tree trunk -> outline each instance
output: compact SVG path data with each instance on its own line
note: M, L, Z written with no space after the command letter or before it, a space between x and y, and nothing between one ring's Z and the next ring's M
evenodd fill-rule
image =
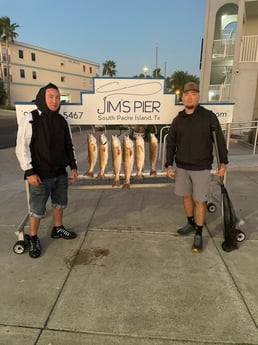
M11 107L11 82L10 73L9 56L9 50L8 37L6 40L6 52L7 56L6 56L7 76L7 106L10 107Z

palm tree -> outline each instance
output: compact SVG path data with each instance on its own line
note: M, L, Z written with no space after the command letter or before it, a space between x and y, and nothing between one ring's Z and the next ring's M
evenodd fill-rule
M192 81L198 83L199 83L199 79L196 75L192 75L187 72L181 71L175 71L171 76L166 79L167 83L167 89L171 91L176 92L180 97L181 98L182 93L184 84L190 81Z
M3 40L5 44L6 54L6 68L7 74L6 78L7 84L7 105L11 107L11 97L10 88L11 80L10 76L9 55L9 42L14 42L14 40L18 35L15 30L20 27L19 26L19 25L15 23L11 24L10 18L5 16L6 17L0 17L0 37L2 42ZM2 43L0 47L1 53L1 61L3 61L2 56ZM4 77L4 72L3 74L3 79Z
M155 68L152 74L153 77L156 78L162 78L163 76L161 74L161 69L159 68L156 69Z
M115 76L117 72L115 68L116 68L116 63L112 60L106 60L105 63L101 64L103 65L103 70L102 74L103 76L107 75L111 77Z

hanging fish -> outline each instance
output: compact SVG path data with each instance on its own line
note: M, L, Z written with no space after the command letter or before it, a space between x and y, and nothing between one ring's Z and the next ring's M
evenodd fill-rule
M141 134L137 134L136 136L135 147L135 157L136 169L137 169L135 178L138 179L143 179L143 176L142 171L144 166L145 156L145 147L144 140Z
M118 186L120 186L120 175L122 159L122 155L121 144L120 140L117 135L112 135L111 142L111 143L112 162L114 175L113 187Z
M99 137L99 164L100 170L98 174L97 178L101 179L105 177L105 170L107 165L108 159L108 141L106 136L103 132Z
M89 133L87 138L88 150L88 157L89 169L83 174L90 177L93 177L94 175L94 168L96 164L98 155L97 142L95 136L91 133Z
M122 188L130 188L130 178L132 173L134 161L134 145L133 141L129 138L129 135L125 135L124 137L123 144L123 158L124 172L125 178L124 183Z
M155 134L154 133L150 133L150 141L149 145L150 157L150 166L151 164L150 174L151 176L157 174L156 170L156 166L158 154L158 140Z

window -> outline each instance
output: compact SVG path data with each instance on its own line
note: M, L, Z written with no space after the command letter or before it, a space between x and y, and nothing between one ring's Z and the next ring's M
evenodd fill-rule
M25 78L25 70L24 69L20 69L20 76L21 78Z
M69 103L69 95L61 95L61 103Z
M7 77L8 73L7 72L7 68L4 68L4 76Z
M65 82L65 77L63 76L61 76L61 82Z
M216 15L214 30L214 36L212 52L212 62L210 76L210 82L209 101L219 102L228 101L230 96L231 79L232 75L232 70L235 52L235 38L237 29L238 13L238 5L232 3L228 3L219 8Z
M214 39L215 40L230 39L234 39L235 37L237 27L238 13L238 6L235 4L228 3L223 6L217 11L215 24Z
M23 50L19 50L19 58L23 59Z
M85 65L83 65L83 72L87 71L86 70Z
M6 62L7 60L7 52L6 48L3 47L2 50L2 54L3 62Z
M31 53L31 59L32 61L36 61L36 54L35 53Z
M92 67L89 67L90 74L92 74Z
M37 79L37 76L36 71L32 71L32 77L33 79Z

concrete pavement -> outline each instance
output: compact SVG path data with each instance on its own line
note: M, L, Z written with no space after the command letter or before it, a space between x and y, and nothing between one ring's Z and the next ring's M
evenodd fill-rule
M207 227L204 233L204 251L200 254L191 253L192 237L174 237L175 230L186 221L180 199L175 196L173 182L164 187L120 189L69 189L69 206L65 212L64 224L78 232L78 238L72 241L50 239L51 224L50 204L47 217L41 222L40 235L43 251L40 259L31 259L26 251L23 255L14 254L12 248L17 238L14 233L27 212L27 203L23 175L18 165L13 147L0 150L1 169L0 202L0 227L2 236L0 243L1 280L0 309L0 345L151 345L258 344L258 277L257 273L258 261L257 247L258 227L257 197L258 191L258 156L251 154L251 149L239 147L236 142L232 142L227 180L227 188L238 215L246 222L241 228L248 238L234 251L228 254L221 249L222 238L221 215L219 202L217 212L207 214ZM73 134L79 166L79 170L82 174L87 169L86 132ZM214 181L212 187L214 197L219 200L219 189Z

